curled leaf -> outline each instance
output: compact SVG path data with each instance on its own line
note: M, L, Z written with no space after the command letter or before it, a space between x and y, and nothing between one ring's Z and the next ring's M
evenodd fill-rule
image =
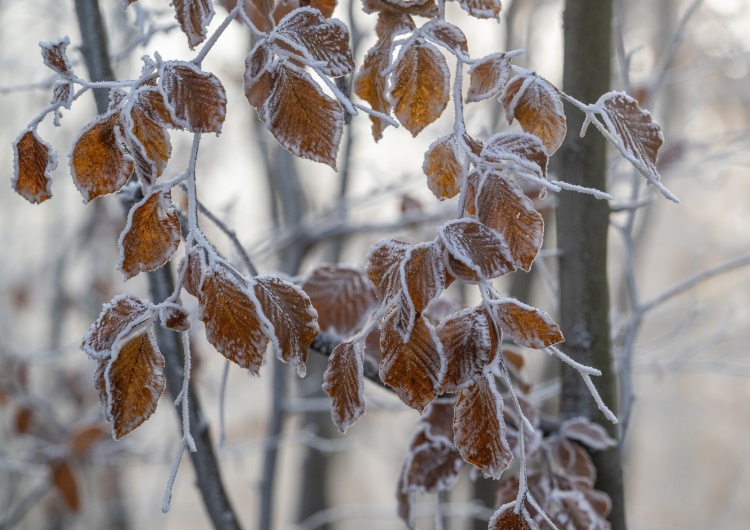
M135 161L139 176L147 182L154 183L163 172L171 155L171 144L169 135L166 127L172 120L161 93L156 87L145 86L138 89L132 100L125 108L121 114L122 128L131 153Z
M32 204L38 204L52 197L51 188L51 173L57 166L57 156L51 146L40 138L34 130L26 130L13 142L14 156L14 172L11 183L14 190Z
M57 73L64 77L70 78L74 75L70 62L67 56L66 50L70 43L70 39L67 35L55 41L43 42L39 42L44 64Z
M213 2L210 0L173 0L172 3L175 9L175 17L179 23L181 28L187 37L189 45L191 49L205 40L207 35L207 27L210 23L214 15Z

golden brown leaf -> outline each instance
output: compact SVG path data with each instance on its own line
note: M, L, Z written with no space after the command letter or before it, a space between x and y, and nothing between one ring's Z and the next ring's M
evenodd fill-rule
M463 166L460 160L460 150L454 134L439 138L431 144L426 153L422 168L427 177L427 183L429 188L438 199L442 200L454 197L459 193L463 177Z
M207 27L210 23L214 14L213 4L211 0L172 0L172 4L175 9L175 17L179 23L181 28L187 37L189 45L191 49L205 40L207 35Z
M270 43L267 40L263 39L258 41L246 58L245 62L244 85L244 90L246 97L251 105L255 108L258 113L259 118L264 119L264 114L261 109L269 95L272 87L275 68L275 64L273 61L273 54Z
M326 18L330 18L333 14L334 11L337 4L337 0L300 0L300 7L310 6L316 9Z
M343 111L338 102L328 97L304 70L287 62L279 64L275 72L272 89L264 104L265 122L270 131L283 147L295 155L329 165L335 170L337 154L342 133L344 120Z
M438 19L432 19L421 28L421 32L430 39L452 50L454 54L461 54L468 55L469 51L467 38L461 29L454 25Z
M379 42L390 44L396 35L412 31L416 29L416 25L410 15L406 13L401 12L381 11L378 15L375 31Z
M64 503L66 508L71 511L77 513L80 509L80 505L79 492L77 482L69 463L64 460L57 460L51 464L52 483Z
M41 139L34 130L26 130L16 139L13 145L14 151L14 172L12 180L12 187L20 195L33 204L38 204L52 197L51 188L51 173L57 166L57 156L52 147Z
M181 235L179 218L173 206L169 191L161 192L157 191L148 195L132 207L129 213L126 225L119 238L120 256L118 267L126 280L136 275L142 271L152 271L164 265L171 257L179 245Z
M510 60L505 53L494 53L481 59L472 65L469 70L470 84L466 99L467 102L476 102L488 99L499 95L506 81L510 71Z
M104 304L97 320L90 328L82 340L81 349L94 359L104 360L111 356L113 350L123 337L129 334L138 326L148 321L154 315L154 306L146 300L127 294L116 295L109 303Z
M514 77L509 83L501 99L505 110L507 119L510 125L516 118L525 132L535 135L545 144L549 157L559 148L565 136L566 130L566 120L562 104L556 88L548 80L531 73Z
M333 422L339 429L343 433L365 413L363 366L363 343L344 342L335 347L329 358L322 388L333 399L331 411Z
M63 76L69 78L74 75L71 65L66 53L67 48L71 41L67 35L55 41L45 42L40 42L41 52L45 65L57 73Z
M531 348L541 349L563 341L564 338L557 324L553 322L547 313L511 298L507 298L493 303L493 310L503 330L510 335L517 344Z
M513 259L508 246L499 234L494 230L473 219L462 218L447 222L438 228L438 233L451 255L455 260L469 269L481 279L489 279L501 276L515 270ZM465 281L471 281L465 273L451 266L449 261L449 272Z
M176 331L183 332L189 330L191 326L189 318L190 314L185 308L180 305L165 302L159 305L159 318L163 327Z
M480 469L485 475L498 479L511 462L512 456L506 437L506 430L502 415L503 407L502 399L495 386L494 376L486 374L470 386L461 391L455 408L454 425L454 441L463 458Z
M431 44L414 40L400 52L400 59L395 68L392 75L393 88L390 95L394 105L394 112L400 123L415 136L441 115L449 100L449 72L444 56Z
M518 171L528 171L534 176L541 178L546 178L548 160L547 149L539 138L533 134L513 132L511 133L500 133L491 137L481 150L482 159L487 163L496 167L510 167Z
M489 530L538 530L538 526L531 517L525 507L522 507L519 513L515 513L515 502L510 502L500 507L495 513L491 519L489 525Z
M411 247L406 255L403 265L405 287L413 308L417 314L421 314L431 302L438 298L446 285L446 277L445 266L442 258L444 247L438 239L430 242L417 244Z
M70 164L73 181L86 202L100 196L118 191L127 181L134 169L133 160L121 150L120 145L122 136L118 124L120 112L115 109L98 116L90 123L84 127L74 143L70 158Z
M440 392L458 392L463 388L469 386L481 378L485 367L491 359L491 343L489 325L486 317L483 312L474 308L468 308L460 311L443 320L436 329L438 337L442 345L446 359L446 373Z
M166 127L172 120L161 93L156 87L145 86L136 90L134 98L121 114L122 128L131 153L136 163L139 175L146 183L153 184L163 172L171 155L171 141Z
M387 305L394 298L399 295L402 289L400 266L401 262L406 256L407 252L411 247L408 243L390 239L383 239L371 247L367 256L366 272L375 289L376 294L382 305Z
M218 78L212 74L201 70L191 62L169 61L163 63L161 68L159 86L171 111L174 124L195 133L204 133L213 132L219 135L226 115L226 92Z
M389 116L391 109L391 103L387 96L387 77L381 74L390 66L390 40L379 40L367 53L361 67L354 80L353 89L358 96L369 103L372 109ZM370 114L370 119L372 123L372 133L376 142L382 138L384 129L389 125L387 121Z
M188 293L196 297L198 297L202 285L204 274L207 269L207 262L205 250L199 246L193 246L187 250L180 264L180 270L183 266L187 267L183 286ZM183 264L186 259L188 264Z
M476 18L483 19L498 19L502 6L500 0L459 0L460 6L470 15Z

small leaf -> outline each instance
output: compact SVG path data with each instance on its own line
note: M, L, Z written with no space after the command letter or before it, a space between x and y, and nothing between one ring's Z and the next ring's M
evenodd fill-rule
M459 0L460 6L470 15L476 18L483 19L498 19L502 6L500 0Z
M71 456L80 457L89 454L97 442L102 438L106 431L101 425L89 425L77 429L71 436L68 444Z
M73 101L74 89L74 83L67 81L63 81L57 80L53 87L53 96L51 99L50 104L61 104L63 108L70 109Z
M373 110L389 115L391 111L391 103L387 96L387 77L381 74L390 66L390 40L379 40L367 53L361 67L354 79L353 90L360 98L368 102ZM383 119L370 115L373 136L376 142L382 138L384 129L390 124Z
M584 445L590 449L600 451L617 446L617 441L610 437L606 430L600 425L592 422L584 417L576 417L565 421L561 425L558 432L561 437L576 441Z
M440 392L458 392L463 388L471 385L481 378L485 367L490 361L491 346L490 331L487 319L483 312L474 308L468 308L460 311L450 316L441 322L436 331L443 348L446 359L446 373Z
M280 63L276 70L271 91L264 105L264 121L271 132L283 147L295 155L315 161L324 163L336 170L336 159L343 128L344 119L343 112L338 102L328 97L305 71L290 63Z
M122 134L118 123L120 114L118 108L98 116L90 123L82 129L78 137L75 141L69 158L73 181L86 203L99 196L115 192L124 186L134 169L133 160L120 149Z
M185 308L177 304L165 302L159 305L159 318L163 327L180 332L184 332L189 330L191 326L189 318L190 314Z
M548 161L547 149L539 138L533 134L513 132L514 133L500 133L491 137L481 150L481 157L487 163L497 167L510 167L516 170L527 170L534 176L541 178L546 178Z
M416 29L416 25L412 17L407 13L391 11L382 11L378 15L375 31L379 41L390 44L397 35L410 32Z
M155 310L153 305L148 301L128 294L122 294L114 297L109 303L103 305L100 315L84 336L82 341L81 348L86 354L95 359L104 360L111 356L114 348L125 336L131 334L135 328L147 322L153 315Z
M461 54L468 55L469 51L467 38L461 29L454 25L438 19L432 19L420 29L423 35L449 49L455 54Z
M275 64L273 60L273 53L269 41L265 39L260 39L245 59L244 88L245 96L258 113L259 118L264 119L264 114L260 110L268 97L272 88L275 69Z
M561 342L564 338L557 324L552 321L548 314L543 311L527 305L512 298L506 298L493 303L493 310L498 319L503 331L509 334L516 343L522 346L539 349Z
M163 172L171 155L171 143L166 127L172 120L161 93L156 87L145 86L136 90L133 99L121 112L122 128L131 153L136 163L139 175L145 182L153 184Z
M68 462L64 460L58 460L51 464L52 479L52 483L63 501L66 508L72 512L78 513L80 509L79 491L76 478Z
M502 415L503 407L502 399L495 386L494 376L486 374L469 387L461 390L455 409L454 423L455 443L463 458L480 469L485 475L498 480L512 459L512 455L506 439L506 430Z
M489 523L489 530L538 530L538 526L523 505L519 513L515 513L515 502L510 502L500 507L494 514Z
M508 84L501 99L506 113L508 124L517 119L525 132L535 135L545 144L549 157L559 148L565 136L566 130L566 121L561 100L555 87L545 79L535 74L528 73L514 77Z
M431 144L426 153L422 168L427 177L427 183L429 188L438 199L442 200L454 197L459 193L463 177L464 169L460 159L460 150L454 134L451 134L440 138Z
M513 259L507 244L497 232L475 220L463 218L450 221L438 228L438 233L453 258L467 267L482 279L489 279L501 276L515 270ZM471 281L471 278L466 278L448 264L452 274L466 281Z
M57 73L64 77L71 78L74 74L66 52L67 48L71 41L67 35L55 41L40 42L41 52L45 65Z
M167 61L161 65L159 87L164 95L172 116L172 120L176 125L195 133L204 133L213 132L219 135L225 118L227 101L225 89L217 77L210 73L202 71L194 63L179 61Z
M434 0L363 0L363 10L365 13L386 12L401 14L408 14L414 16L420 16L428 18L433 18L439 15L439 9Z
M208 268L205 249L196 245L188 249L180 264L180 271L184 265L187 267L183 286L187 292L197 298L203 283L203 279ZM188 264L183 264L186 259Z
M361 342L354 343L344 342L335 347L329 358L327 368L324 374L324 382L322 388L333 400L331 411L333 422L339 429L343 433L365 413L363 369L363 346Z
M172 4L175 9L175 17L179 23L182 30L188 38L188 43L191 49L205 40L207 35L207 27L210 23L214 15L213 2L210 0L172 0Z
M12 178L12 187L20 195L33 204L39 204L52 197L51 188L51 173L57 168L57 156L52 147L38 136L35 130L25 130L13 143L14 155L14 174Z
M510 71L510 60L505 53L494 53L481 59L473 64L469 69L470 83L466 99L467 102L476 102L488 99L499 95L506 81Z
M405 485L408 490L427 493L433 493L449 490L457 479L460 471L465 464L460 454L453 444L448 444L429 441L418 445L412 449L407 457L404 467Z
M171 191L161 192L157 191L146 196L131 208L126 225L119 238L120 260L118 267L126 280L141 272L156 270L167 262L178 248L181 236L180 221L171 201Z
M400 295L402 286L400 266L408 251L412 247L407 243L390 239L383 239L371 247L367 256L366 272L374 287L377 296L382 306L388 305L395 297Z

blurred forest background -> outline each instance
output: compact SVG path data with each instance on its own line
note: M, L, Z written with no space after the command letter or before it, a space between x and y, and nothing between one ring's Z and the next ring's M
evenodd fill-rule
M750 150L750 2L743 0L621 0L616 3L614 89L627 91L652 110L666 137L659 168L666 185L683 201L679 206L633 188L633 169L613 152L609 191L614 195L610 260L615 353L623 356L615 369L633 376L633 408L625 440L625 475L629 525L637 530L750 528L750 408ZM117 266L117 238L125 223L123 209L116 197L100 198L85 208L68 175L66 154L76 134L96 113L89 95L63 117L60 129L46 122L39 131L61 154L53 185L54 200L33 207L5 185L0 196L0 526L24 528L207 528L208 523L189 462L183 462L175 485L171 513L161 515L162 494L181 432L166 396L152 419L122 442L111 441L92 382L95 365L79 349L80 339L106 302L121 291L149 297L143 274L124 285ZM318 164L287 157L258 121L242 92L243 61L251 45L249 35L236 23L203 65L223 81L229 96L227 118L221 138L205 136L199 162L199 195L208 208L234 229L262 273L278 270L297 276L323 260L363 264L368 247L385 236L415 241L433 238L436 221L453 215L455 205L439 203L426 188L421 153L450 126L444 117L416 140L405 130L388 129L381 143L372 142L369 121L360 115L347 129L337 174ZM368 384L368 415L342 437L331 423L327 397L320 390L325 359L312 357L308 375L303 381L269 363L258 381L233 366L229 369L225 403L225 436L217 450L233 502L246 528L255 526L269 449L280 449L273 485L276 528L397 528L394 489L416 415L389 392ZM71 36L70 58L81 61L73 1L0 0L0 166L8 179L13 171L12 141L49 100L54 78L42 63L37 42ZM513 61L558 85L562 71L561 0L505 0L500 24L473 21L449 4L449 17L471 37L472 56L523 47L527 54ZM123 12L120 1L102 0L117 78L137 78L141 55L157 51L166 59L192 57L165 1L141 0ZM546 251L529 274L518 273L503 279L503 290L556 316L553 195L547 201ZM435 502L443 505L447 528L468 528L473 518L483 527L492 511L475 498L481 494L466 472L450 496L422 499L420 528L433 528ZM213 432L219 437L223 359L196 337L194 375ZM559 365L536 352L525 352L534 401L553 410ZM374 21L343 0L334 15L350 24L357 65L374 38ZM497 132L507 127L500 104L492 100L467 109L467 125L474 130ZM191 137L173 132L173 168L185 167ZM204 219L203 225L226 256L235 257L231 242ZM625 229L633 199L647 201ZM213 28L226 13L218 6ZM622 362L632 348L632 362Z

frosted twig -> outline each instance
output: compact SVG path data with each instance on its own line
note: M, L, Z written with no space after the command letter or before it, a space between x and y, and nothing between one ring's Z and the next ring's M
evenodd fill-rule
M563 189L591 195L598 199L607 200L612 200L615 198L613 196L605 192L592 188L585 187L576 185L561 181L551 181L551 183Z
M529 503L542 517L550 526L554 530L560 530L549 518L544 511L536 501L531 493L529 493L526 498Z
M230 11L220 25L205 43L196 57L191 62L197 66L200 67L203 60L208 53L212 48L229 25L236 17L239 12L243 10L244 4L244 0L237 0L235 7Z
M197 193L196 188L196 164L201 135L200 133L194 133L193 139L188 167L186 171L187 177L186 183L188 195L188 211L189 233L195 237L199 233L198 218Z
M336 86L327 75L324 74L319 67L313 67L313 69L328 87L333 92L337 99L349 114L356 117L358 114L350 99L342 92Z
M591 375L579 371L584 381L596 403L599 409L605 416L609 420L616 425L618 423L618 419L612 412L605 404L602 399L598 391L591 380Z
M181 335L184 357L183 380L182 389L179 396L175 401L175 406L179 400L182 406L183 438L191 452L196 452L195 442L190 430L189 399L189 387L191 368L191 360L189 338L188 332L182 332Z
M516 412L519 419L518 429L519 435L520 463L519 478L519 487L514 510L518 513L528 492L527 477L527 471L524 434L525 428L529 428L532 433L534 432L533 427L522 411L521 407L514 390L510 376L505 363L501 363L502 374L508 386L510 395Z
M226 409L225 405L226 401L226 394L229 370L230 366L230 362L227 358L222 373L219 392L219 439L218 443L219 447L223 447L225 444L227 439L226 430Z
M162 508L162 512L165 513L169 512L171 505L172 489L186 445L185 439L184 438L180 440L179 447L174 459L163 497Z
M400 124L394 119L390 116L363 105L356 103L352 102L352 105L356 108L368 114L383 120L395 128L399 128Z
M558 357L561 360L578 371L582 374L601 376L601 371L595 368L587 366L577 362L557 348L553 346L548 347L543 349L547 354Z

